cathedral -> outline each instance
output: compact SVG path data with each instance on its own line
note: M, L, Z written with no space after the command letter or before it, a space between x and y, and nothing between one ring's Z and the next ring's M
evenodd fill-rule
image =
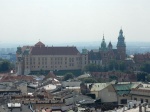
M119 32L118 41L116 47L116 49L113 49L113 46L111 42L109 42L108 46L105 41L104 34L103 37L100 48L98 49L94 49L88 52L88 59L90 64L105 65L111 60L123 60L121 61L125 60L126 56L126 45L124 39L125 41L125 39L123 35L123 31L122 28Z

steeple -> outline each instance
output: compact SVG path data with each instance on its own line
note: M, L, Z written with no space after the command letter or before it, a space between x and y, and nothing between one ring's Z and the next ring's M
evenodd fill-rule
M123 31L124 30L120 29L118 39L117 47L126 47L126 45L124 41L125 37L124 39L123 32Z
M118 39L117 45L118 57L117 58L121 60L125 60L126 56L126 45L124 40L125 40L124 36L123 35L123 31L124 30L120 29Z
M104 37L104 33L103 36L103 41L105 41Z
M101 49L104 49L102 50L106 49L106 44L104 36L104 35L103 33L103 38L101 44Z
M113 47L111 43L112 42L109 42L108 47L108 49L112 49Z

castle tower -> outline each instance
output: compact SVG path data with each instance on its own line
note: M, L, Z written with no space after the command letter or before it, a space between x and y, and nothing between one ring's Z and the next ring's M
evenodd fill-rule
M124 40L125 40L124 36L123 35L123 31L121 28L119 33L117 45L118 57L119 60L124 60L126 57L126 45Z
M104 38L104 34L103 37L101 44L101 49L104 50L106 49L106 43Z
M109 42L108 47L108 48L110 51L113 47L111 43L112 42Z

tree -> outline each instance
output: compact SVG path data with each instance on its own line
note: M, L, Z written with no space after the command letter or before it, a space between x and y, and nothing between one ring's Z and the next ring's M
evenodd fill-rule
M95 64L90 64L85 67L85 71L93 72L98 71L98 66Z
M146 78L147 81L150 82L150 74L148 74Z
M75 78L74 77L73 73L66 73L64 76L64 81L71 79Z
M122 61L120 61L119 64L119 70L121 71L123 71L127 68L125 68L125 63Z
M150 62L147 62L143 64L141 68L141 70L145 72L150 73Z
M92 72L104 72L108 71L108 67L107 66L103 66L94 64L90 64L85 67L85 71Z
M0 63L0 72L9 72L11 68L11 63L7 60L2 60Z
M110 81L114 80L118 80L118 77L116 76L109 76Z
M137 74L137 81L146 81L146 78L148 74L145 72L141 72Z

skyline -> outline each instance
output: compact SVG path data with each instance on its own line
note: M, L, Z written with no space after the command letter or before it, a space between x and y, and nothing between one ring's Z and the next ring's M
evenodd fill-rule
M29 0L23 1L17 0L11 1L13 0L7 0L3 1L0 1L0 12L1 16L0 21L0 36L1 38L0 43L13 43L22 44L26 43L30 45L34 44L40 40L47 45L52 44L56 44L80 42L93 42L97 41L101 42L104 33L106 42L117 42L117 38L119 34L119 31L122 27L125 37L125 42L150 42L150 33L148 30L148 25L150 21L149 11L150 9L148 5L150 1L146 0L125 0L127 1L122 0L118 1L119 0L82 0L84 1L76 0L41 0L43 1L37 0Z

